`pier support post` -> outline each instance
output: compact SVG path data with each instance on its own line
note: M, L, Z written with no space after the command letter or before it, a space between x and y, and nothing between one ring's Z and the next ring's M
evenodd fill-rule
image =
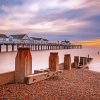
M79 67L79 56L74 56L74 66L75 68Z
M49 67L50 71L55 71L59 70L59 59L58 52L51 52L49 58Z
M40 45L36 45L38 46L38 52L40 49Z
M8 52L8 45L6 45L6 52Z
M30 46L32 52L32 43Z
M28 75L32 74L32 57L30 52L30 48L18 48L17 57L16 55L15 64L15 82L19 82L23 83L24 81L24 77Z
M64 57L64 69L69 70L71 70L71 55L70 54L66 54Z
M14 52L14 44L12 44L12 52Z
M1 43L0 45L0 53L1 51Z
M48 51L49 49L49 44L48 46Z
M37 51L37 45L35 43L35 51Z
M32 44L32 51L34 51L34 44Z

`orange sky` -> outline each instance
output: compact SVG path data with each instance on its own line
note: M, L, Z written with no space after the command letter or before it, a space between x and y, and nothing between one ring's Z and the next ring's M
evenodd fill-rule
M85 46L93 46L100 47L100 39L92 39L94 40L90 40L78 41L73 41L73 43L77 44L81 44Z

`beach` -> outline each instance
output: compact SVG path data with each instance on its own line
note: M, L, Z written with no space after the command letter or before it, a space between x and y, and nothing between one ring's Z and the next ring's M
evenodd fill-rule
M88 48L84 47L81 49L70 49L58 50L40 51L33 51L31 52L32 56L32 73L34 73L34 70L48 68L49 58L50 52L58 52L59 58L59 65L61 65L64 61L64 55L67 54L71 54L71 62L72 64L74 60L74 56L87 57L88 57L89 54L89 57L93 58L93 61L86 66L89 66L89 69L83 68L79 69L73 68L69 71L67 70L63 70L63 73L62 73L58 75L53 78L53 77L46 80L41 81L30 85L18 83L11 83L3 85L0 85L0 96L0 100L2 100L1 98L7 98L3 100L99 100L100 100L100 61L99 63L100 56L98 53L98 52L100 49L100 48ZM11 52L7 53L1 53L0 55L1 65L0 69L0 73L3 73L16 70L15 69L15 59L17 52L12 53Z
M10 98L10 100L16 100L15 98L17 98L17 100L96 100L100 100L100 73L98 72L91 71L87 69L77 69L73 68L71 71L65 70L57 77L49 79L42 81L29 85L16 83L17 84L9 84L1 85L0 88L0 97L2 97L2 96Z

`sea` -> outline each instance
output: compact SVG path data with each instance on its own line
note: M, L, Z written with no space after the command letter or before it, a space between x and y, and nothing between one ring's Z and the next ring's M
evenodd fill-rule
M100 56L99 51L100 53L100 47L87 47L85 46L81 49L70 49L56 50L52 50L36 51L31 51L32 59L32 72L33 74L35 69L36 70L44 69L48 68L49 64L49 58L50 52L58 52L59 56L59 64L63 63L64 61L64 55L67 54L71 54L71 62L75 61L74 60L74 56L88 57L88 54L92 59L93 57L93 61L87 66L89 66L89 70L95 71L96 72L100 72ZM0 73L5 73L10 71L14 71L15 69L15 59L17 52L3 52L1 53L0 54Z

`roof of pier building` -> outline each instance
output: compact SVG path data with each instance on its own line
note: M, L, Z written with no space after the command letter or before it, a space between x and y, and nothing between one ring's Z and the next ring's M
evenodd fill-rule
M43 41L50 41L47 39L43 39Z
M16 35L11 35L8 37L13 37L15 39L24 39L25 36L28 40L30 38L26 35L28 34L18 34Z
M30 37L34 40L42 40L42 38Z
M34 40L39 40L39 41L41 40L45 41L49 41L49 40L41 38L34 37L30 37Z
M4 34L0 34L0 38L9 38Z

